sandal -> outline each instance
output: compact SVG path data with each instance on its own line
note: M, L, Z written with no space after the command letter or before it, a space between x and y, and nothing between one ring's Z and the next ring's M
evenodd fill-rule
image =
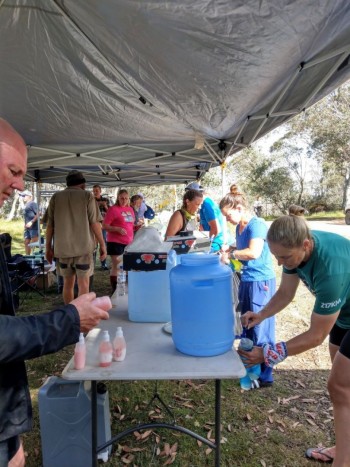
M306 450L305 455L306 458L320 462L328 463L332 463L335 459L329 455L325 452L328 448L326 447L321 447L319 448L310 448ZM314 456L314 453L318 454L323 457L318 458Z

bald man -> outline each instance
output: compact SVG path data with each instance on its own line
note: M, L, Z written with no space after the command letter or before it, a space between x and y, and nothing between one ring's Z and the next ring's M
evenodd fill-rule
M82 295L68 304L45 314L22 317L15 316L9 279L2 245L0 241L0 466L21 467L25 465L24 451L20 440L19 435L31 429L32 425L30 396L24 360L55 352L67 345L75 343L79 340L79 333L88 331L98 324L101 319L108 319L108 312L95 306L92 302L96 295L92 293ZM0 118L0 208L16 189L22 191L24 187L23 179L27 168L27 151L25 143L19 134L4 120Z

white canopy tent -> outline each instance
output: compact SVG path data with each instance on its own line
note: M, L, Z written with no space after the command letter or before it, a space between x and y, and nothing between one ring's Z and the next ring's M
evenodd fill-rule
M181 183L200 178L208 170L313 104L350 77L350 4L348 0L173 0L0 0L0 115L11 123L24 137L29 147L28 180L56 183L64 183L67 172L73 168L81 168L90 183L99 183L106 186Z

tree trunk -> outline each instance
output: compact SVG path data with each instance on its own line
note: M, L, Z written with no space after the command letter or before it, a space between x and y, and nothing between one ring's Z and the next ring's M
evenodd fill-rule
M17 191L16 190L12 204L11 209L8 215L6 220L11 221L15 217L17 201L19 201L19 195Z
M346 171L346 174L344 178L343 192L342 203L342 210L346 210L345 209L348 203L348 197L350 185L350 168L348 167Z

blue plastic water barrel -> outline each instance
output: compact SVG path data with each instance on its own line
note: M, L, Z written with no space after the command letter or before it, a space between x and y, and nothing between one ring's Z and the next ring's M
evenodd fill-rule
M170 271L170 285L172 328L172 336L176 348L183 353L194 356L212 356L224 353L232 348L234 338L233 331L232 272L230 268L220 263L220 256L207 254L188 254L181 256L181 263Z

